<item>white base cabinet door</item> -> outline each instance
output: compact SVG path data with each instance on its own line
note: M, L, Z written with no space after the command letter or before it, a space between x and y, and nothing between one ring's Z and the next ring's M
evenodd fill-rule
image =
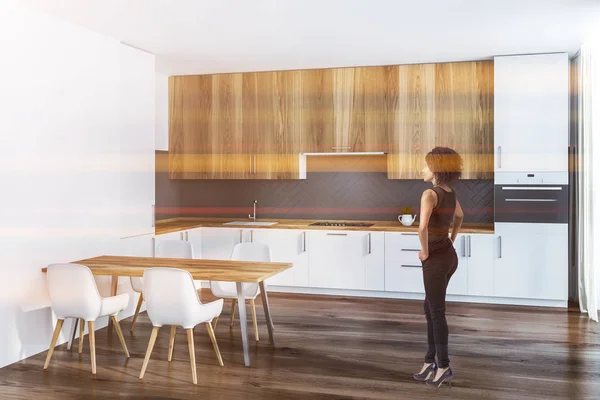
M121 239L120 242L120 255L124 256L145 257L153 257L154 255L155 238L153 234L137 236Z
M179 232L175 232L157 235L155 235L155 253L156 255L156 250L164 241L175 240L183 240L184 238L184 233L185 232L181 231Z
M485 296L489 297L494 296L494 235L490 234L471 234L466 237L466 252L468 263L468 275L467 279L468 283L467 290L467 294L473 296Z
M467 295L468 291L468 270L469 266L468 249L469 235L458 235L454 243L454 245L458 259L458 264L457 269L451 278L447 288L447 294L458 295Z
M383 276L384 271L383 264L383 249L379 248L383 242L379 236L373 241L375 232L353 231L310 231L308 235L309 261L309 287L339 289L364 290L367 285L367 276L371 287L378 287L372 290L383 290Z
M184 232L183 239L191 243L193 250L194 254L194 258L198 259L202 258L202 228L196 228L195 229L191 229Z
M249 235L249 231L237 228L207 228L203 227L201 230L201 256L203 259L224 260L230 260L234 246L239 243L249 241L244 239Z
M567 300L568 280L568 224L496 223L495 228L496 246L494 272L494 296L516 298L554 300Z
M250 241L254 242L267 244L271 251L272 262L289 262L293 264L293 267L266 280L268 285L305 287L309 287L309 261L307 245L308 235L306 231L280 229L255 229L250 232Z

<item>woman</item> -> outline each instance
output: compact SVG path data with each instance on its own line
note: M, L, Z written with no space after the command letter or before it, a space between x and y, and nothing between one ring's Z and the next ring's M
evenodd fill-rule
M453 245L463 220L464 215L455 193L449 185L461 177L462 159L454 150L444 147L436 147L424 157L426 165L423 170L424 180L433 184L433 188L425 190L421 199L419 234L422 249L419 253L419 258L422 262L423 277L426 296L424 306L427 323L428 349L425 358L425 363L421 371L414 375L415 379L437 387L447 381L450 387L453 374L449 366L448 347L448 329L445 313L445 299L447 286L458 265L458 258ZM450 238L448 234L452 224L452 232Z

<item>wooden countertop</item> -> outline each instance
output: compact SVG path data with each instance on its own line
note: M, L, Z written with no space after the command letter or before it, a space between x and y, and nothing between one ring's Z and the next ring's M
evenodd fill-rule
M157 235L181 231L203 227L229 227L251 229L286 229L309 230L339 230L399 232L418 232L418 224L409 227L403 226L400 222L388 221L346 221L349 222L363 222L374 223L369 227L343 227L321 226L311 226L312 223L325 220L271 219L257 219L257 221L266 222L278 222L277 224L268 226L236 225L223 225L223 223L235 221L244 221L244 218L197 218L184 217L161 220L156 221L155 234ZM465 223L461 228L460 233L485 234L494 234L494 224L474 224Z

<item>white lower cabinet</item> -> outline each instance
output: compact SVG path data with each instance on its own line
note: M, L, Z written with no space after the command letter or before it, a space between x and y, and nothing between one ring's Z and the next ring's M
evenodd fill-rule
M308 235L309 261L309 287L337 289L362 290L384 290L383 236L381 232L347 231L310 231Z
M307 231L279 229L255 229L250 231L250 241L267 244L271 251L272 261L281 262L289 262L293 264L293 267L266 280L267 285L299 287L309 287L309 261L307 243Z
M237 228L217 228L203 227L201 230L201 256L203 259L224 260L230 260L234 246L238 243L245 242L244 238L249 234L249 231Z
M424 289L422 271L422 264L418 257L418 252L422 249L417 233L393 232L385 232L385 291L413 293L424 293Z
M457 236L454 244L458 258L458 266L448 285L447 294L456 295L472 295L493 296L493 235L487 234L464 234ZM422 269L422 264L418 257L418 253L421 247L418 235L414 233L385 232L385 291L416 293L424 293Z
M490 297L494 295L494 235L490 234L471 234L466 236L466 251L468 283L467 290L467 294L473 296L486 296Z
M125 256L148 257L153 257L154 253L154 234L149 234L147 235L137 236L126 238L120 240L120 255Z
M194 258L198 259L202 258L202 228L191 229L183 232L183 239L191 243L193 248Z
M155 249L157 249L160 245L162 243L165 241L172 240L183 240L184 236L184 232L180 231L176 232L174 232L157 235L155 235Z
M469 239L470 235L458 235L454 243L454 245L458 259L458 266L449 283L447 289L447 294L458 295L467 295L469 285L468 276L469 263L468 250Z
M494 265L494 296L530 299L557 300L566 300L568 292L568 224L514 223L496 223L495 228L496 247Z

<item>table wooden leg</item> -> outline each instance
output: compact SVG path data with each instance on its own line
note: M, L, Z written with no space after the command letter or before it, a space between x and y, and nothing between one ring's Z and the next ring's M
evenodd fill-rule
M266 319L269 336L269 338L273 346L275 346L273 324L271 315L269 305L267 292L263 281L259 283L261 292L261 296Z
M69 339L67 347L68 350L71 350L75 335L76 335L79 318L73 318L73 323L72 321L71 329L69 337Z
M237 293L238 297L238 305L240 322L242 339L244 358L245 366L250 367L249 351L248 336L247 328L246 305L245 300L243 294L243 288L241 282L236 282Z
M111 282L111 286L110 295L112 296L116 296L117 292L118 284L118 276L112 276ZM113 323L111 319L109 317L108 326L108 334L111 335L112 333L113 327Z

